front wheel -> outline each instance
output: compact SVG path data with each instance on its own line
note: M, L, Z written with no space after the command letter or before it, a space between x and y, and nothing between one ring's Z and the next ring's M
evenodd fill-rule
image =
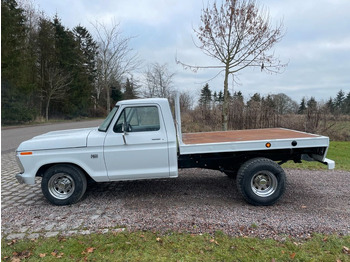
M242 195L247 202L251 204L260 206L261 205L265 206L272 205L280 199L285 191L286 183L286 178L284 170L276 163L270 159L264 158L255 158L248 161L242 165L238 172L237 177L237 186Z
M85 192L87 187L87 181L85 175L80 168L67 164L57 164L47 169L42 178L41 185L42 191L47 200L52 204L61 206L73 204L77 202L81 199Z

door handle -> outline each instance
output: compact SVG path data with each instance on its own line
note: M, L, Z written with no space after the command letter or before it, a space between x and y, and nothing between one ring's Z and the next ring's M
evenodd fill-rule
M153 138L152 141L157 141L161 140L161 138Z

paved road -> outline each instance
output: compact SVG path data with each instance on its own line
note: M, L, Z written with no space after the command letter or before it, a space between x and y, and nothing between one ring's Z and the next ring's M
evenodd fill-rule
M5 128L1 130L1 150L2 154L11 153L9 152L14 152L20 143L33 137L51 131L70 129L84 128L93 127L99 126L103 120L98 120L85 121L71 122L39 125L25 127L9 128Z

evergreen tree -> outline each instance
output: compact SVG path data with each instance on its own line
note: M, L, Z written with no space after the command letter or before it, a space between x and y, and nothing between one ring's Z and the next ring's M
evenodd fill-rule
M261 101L261 95L259 93L255 93L251 98L252 101L259 102Z
M213 101L215 105L218 101L218 96L216 91L214 91L213 96Z
M121 100L123 99L123 94L121 90L122 88L121 89L121 85L118 81L114 81L116 82L112 85L111 90L111 98L112 98L114 103L116 103Z
M262 99L260 94L259 93L255 93L250 99L247 103L248 108L249 107L253 107L251 106L255 107L260 104L260 103Z
M86 27L78 26L74 28L72 32L68 32L69 37L72 33L73 38L72 45L76 48L72 55L74 57L73 76L72 88L69 99L72 106L69 108L67 108L67 113L73 114L73 116L82 115L86 115L91 105L91 94L93 93L95 78L96 80L96 65L97 47L97 43L93 39Z
M55 45L54 49L55 55L54 59L55 63L56 71L60 72L61 76L66 78L65 88L60 89L66 94L63 96L57 95L54 100L55 112L60 113L69 118L78 116L82 114L84 110L82 107L87 107L90 103L85 99L90 99L91 91L84 92L87 82L83 70L86 68L82 67L81 51L78 42L75 40L73 32L65 28L56 14L52 23L54 30L54 35Z
M224 99L223 92L221 91L219 91L218 96L218 101L221 105L222 104Z
M201 96L200 94L199 104L202 108L206 109L210 109L210 107L212 100L212 93L209 87L208 82L201 90Z
M243 96L241 91L236 92L235 90L233 97L234 100L238 100L243 102L244 100Z
M22 9L18 7L16 0L1 0L1 7L1 74L2 114L2 121L5 123L26 122L34 119L36 113L31 102L30 96L34 85L33 84L29 73L33 65L28 57L28 47L26 41L26 36L27 28L25 25L26 18Z
M129 78L127 78L125 85L125 91L123 95L123 99L133 99L137 98L137 94L136 92L135 85L132 79L130 81Z
M337 95L334 101L334 107L336 112L339 113L343 113L343 105L345 98L345 94L341 89L337 94Z
M313 110L317 109L317 102L314 97L311 97L307 102L307 109L309 110Z
M350 114L350 92L349 92L344 100L344 113L346 114Z
M306 101L305 97L303 97L299 106L298 110L298 114L304 114L306 110Z
M333 114L334 112L334 103L332 97L330 97L328 101L327 101L325 105L326 105L326 107L329 111L329 112Z

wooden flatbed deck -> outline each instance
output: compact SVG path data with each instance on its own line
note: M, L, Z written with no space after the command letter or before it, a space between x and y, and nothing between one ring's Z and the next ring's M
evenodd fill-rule
M190 133L186 133L182 134L182 140L184 144L208 144L213 143L236 142L264 140L286 139L303 138L320 137L316 135L280 128L268 128L266 129L256 129L240 130L226 131L212 132Z

